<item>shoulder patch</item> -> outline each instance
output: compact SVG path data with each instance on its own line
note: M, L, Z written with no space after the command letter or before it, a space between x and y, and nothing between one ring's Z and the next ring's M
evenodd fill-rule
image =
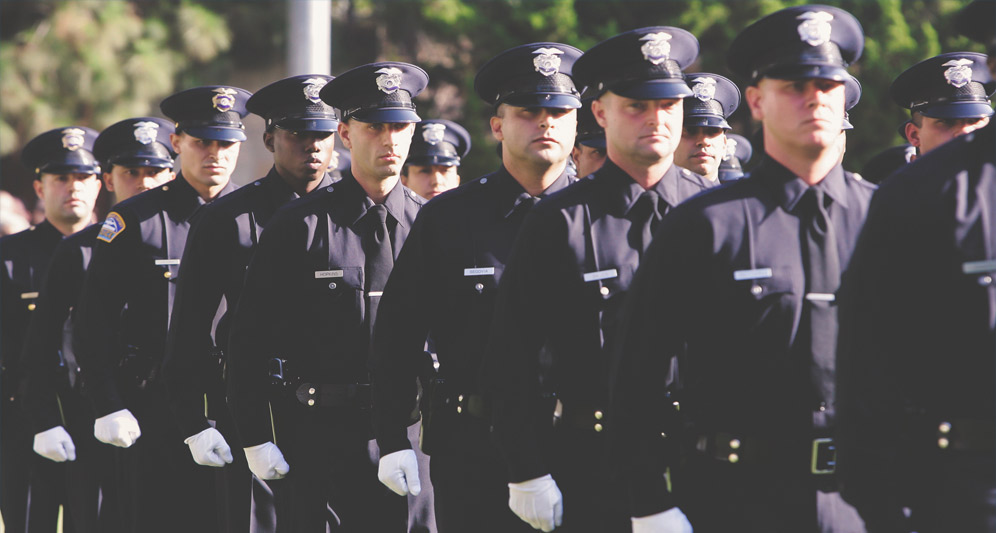
M97 237L97 239L110 243L118 235L125 229L126 225L122 217L117 212L111 212L104 222Z

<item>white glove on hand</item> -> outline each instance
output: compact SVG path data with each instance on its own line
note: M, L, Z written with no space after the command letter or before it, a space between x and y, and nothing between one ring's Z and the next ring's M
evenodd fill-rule
M414 451L409 449L393 452L380 458L378 473L378 477L383 484L399 495L404 496L410 493L416 497L421 491L421 487L416 456Z
M125 448L129 447L134 444L141 435L141 431L137 420L128 409L123 409L96 419L94 425L94 435L101 442Z
M220 467L233 462L233 455L230 447L220 432L210 427L184 440L184 443L188 445L194 461L200 465L216 467Z
M63 426L56 426L45 431L38 433L34 436L34 441L33 448L36 453L46 458L56 462L74 461L76 458L76 451L74 443L72 439Z
M254 474L259 478L265 480L270 480L283 479L288 472L290 468L279 448L272 442L267 442L262 444L250 447L244 448L250 470Z
M683 513L679 508L675 507L666 511L645 517L631 517L633 533L693 533L693 528Z
M546 532L550 532L563 523L563 505L561 492L550 474L541 477L518 483L509 483L509 507L518 517L534 528Z

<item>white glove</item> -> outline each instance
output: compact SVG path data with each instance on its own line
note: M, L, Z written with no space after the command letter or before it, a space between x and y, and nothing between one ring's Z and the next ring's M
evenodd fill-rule
M250 470L254 474L259 478L265 480L283 479L288 472L290 468L278 446L272 442L267 442L262 444L250 447L244 448Z
M518 483L509 483L509 507L517 516L535 529L539 529L545 532L550 532L563 523L563 505L561 492L550 474L541 477Z
M382 457L379 462L378 477L383 484L399 495L404 496L410 493L415 497L421 492L421 488L416 455L414 451L409 449L394 452Z
M76 458L76 452L74 442L63 426L56 426L45 431L38 433L34 436L34 441L33 448L36 453L46 458L56 462L74 461Z
M631 517L633 533L693 533L693 528L683 513L679 508L675 507L666 511L652 515L643 517Z
M141 431L137 420L128 409L123 409L96 419L94 425L94 435L101 442L125 448L129 447L134 444L141 435Z
M194 461L200 465L216 467L222 467L226 464L233 462L233 455L230 447L220 432L210 427L184 440L184 443L188 445Z

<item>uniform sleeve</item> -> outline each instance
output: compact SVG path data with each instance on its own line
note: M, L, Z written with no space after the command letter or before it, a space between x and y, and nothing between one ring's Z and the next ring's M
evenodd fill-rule
M627 489L631 516L646 516L667 510L675 505L665 477L668 468L675 460L679 442L675 442L680 428L665 386L676 378L673 373L678 355L685 342L684 333L690 329L685 321L692 308L694 288L698 282L696 274L708 264L709 257L698 244L711 242L709 236L694 228L689 219L676 212L664 218L636 273L621 314L609 379L610 400L608 418L612 422L609 435L609 468L620 477Z
M534 209L526 218L518 234L498 288L493 321L482 370L481 383L493 401L493 437L506 462L512 482L520 482L542 476L550 472L541 455L538 435L541 428L550 425L552 411L543 409L540 386L540 354L559 318L566 317L563 306L570 306L571 290L566 286L570 274L568 266L576 260L565 250L568 240L566 219L558 212L542 213Z
M876 195L842 283L838 298L840 323L836 372L838 475L844 497L857 508L870 527L893 529L900 522L901 505L895 500L899 492L895 451L904 444L899 442L900 428L896 425L904 416L898 389L894 380L899 373L898 368L890 368L891 341L906 335L893 327L899 323L904 310L895 306L905 306L897 296L909 292L913 287L898 287L897 265L903 264L903 249L917 250L903 242L902 233L916 233L891 205L891 199ZM908 465L908 469L917 470L915 465Z
M124 222L124 226L108 240L105 234L98 236L86 274L74 318L73 334L75 354L85 380L84 395L90 399L98 418L125 408L114 375L120 356L119 335L122 311L133 288L135 273L139 271L137 249L142 245L138 220L128 212L121 210L118 214Z
M269 360L281 353L280 344L288 329L285 321L299 303L293 301L294 291L289 287L293 280L304 278L300 273L301 266L306 267L307 229L304 223L280 216L278 211L278 217L273 220L262 234L248 267L245 284L235 312L228 344L230 352L227 359L228 382L228 400L243 446L249 447L274 440L269 407L270 387L268 371Z
M27 380L25 406L35 431L40 432L59 425L64 425L58 403L60 384L68 379L65 367L61 368L64 328L81 288L84 274L83 261L78 246L67 245L73 241L65 241L57 247L47 273L28 328L22 358Z
M375 433L382 455L411 447L406 429L416 404L417 391L416 382L420 362L424 356L424 348L429 328L431 297L427 288L433 285L428 278L429 273L439 271L426 263L436 255L426 251L424 238L427 224L424 217L420 216L415 221L395 264L378 308L371 362Z
M191 229L186 242L180 268L168 335L163 373L172 410L184 435L193 435L209 427L204 411L204 398L212 379L220 379L217 362L212 359L213 346L212 326L222 300L227 268L234 255L233 244L237 243L237 231L235 219L216 215L214 210L209 208L204 210Z

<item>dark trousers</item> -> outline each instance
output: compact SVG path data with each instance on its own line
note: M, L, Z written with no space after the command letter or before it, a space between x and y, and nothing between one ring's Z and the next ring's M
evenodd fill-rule
M215 494L215 468L197 465L191 457L188 446L182 442L188 435L182 435L175 423L161 390L153 385L153 389L130 394L126 399L127 407L138 420L142 434L136 443L129 448L115 450L116 478L119 494L116 509L122 520L122 531L139 533L176 531L214 533L222 530L217 518L217 508Z
M509 496L507 468L488 436L488 425L485 421L465 415L457 420L449 420L446 428L436 427L443 432L440 448L430 457L432 482L435 493L436 522L439 533L458 533L471 531L483 533L528 533L535 530L516 516L508 507Z
M88 403L77 393L69 392L62 395L62 405L68 431L76 447L76 461L64 463L65 504L64 519L65 530L77 533L115 533L119 531L120 517L113 515L115 507L111 502L116 501L114 478L114 451L112 447L96 440L93 433L94 417Z
M385 533L404 533L407 529L407 500L381 484L377 476L378 457L372 453L370 415L350 407L311 407L289 402L273 404L277 444L290 467L288 475L282 480L267 481L275 496L278 533L370 532Z
M938 453L928 461L920 463L931 466L911 469L918 474L906 488L912 496L905 501L913 509L910 518L902 528L887 528L869 529L874 532L916 531L920 533L963 532L967 533L996 531L996 459L992 452L954 452L950 453Z
M0 403L0 508L7 532L18 533L24 531L27 518L27 504L30 470L34 454L32 449L33 437L26 419L6 397Z
M226 405L221 400L209 401L211 411L209 415L215 420L215 427L225 438L232 450L233 462L220 468L211 468L215 476L215 496L217 503L217 518L220 525L219 531L227 533L271 533L275 531L275 510L272 492L268 485L254 477L249 469L242 445L238 440L233 418Z
M556 530L568 533L630 533L631 522L626 501L626 493L619 481L609 477L605 462L607 433L597 433L590 429L579 429L561 425L552 432L552 449L547 453L552 475L562 493L564 509L563 527Z
M741 462L733 464L700 453L690 452L682 466L672 471L673 489L680 507L689 519L696 533L726 532L730 531L788 533L824 532L861 533L866 529L856 510L839 497L839 493L832 491L833 479L818 477L808 473L807 456L800 454L796 461L788 461L794 468L779 464Z

